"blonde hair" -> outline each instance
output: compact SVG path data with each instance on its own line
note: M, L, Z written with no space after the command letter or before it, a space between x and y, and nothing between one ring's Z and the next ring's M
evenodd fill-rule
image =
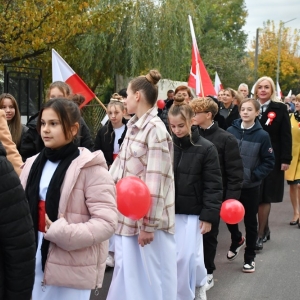
M214 100L209 97L197 97L199 98L195 98L189 103L192 109L195 113L200 112L211 112L212 116L212 119L215 119L214 118L218 112L218 106Z
M108 110L112 107L115 107L116 110L116 106L118 106L124 114L124 112L125 108L123 102L120 100L124 100L122 99L124 98L117 93L114 93L111 98L110 101L107 106L107 112L108 114ZM109 125L113 126L111 124L111 122L109 118L107 125L107 130L104 135L108 134L109 130ZM110 142L112 142L112 138L114 133L113 130L111 134L111 138Z
M119 93L114 93L111 98L110 101L107 106L107 109L112 106L120 106L121 110L124 111L124 108L123 97L118 94Z
M12 138L13 141L17 146L18 147L20 143L22 132L22 127L20 113L16 99L10 94L8 93L4 93L0 95L0 107L2 110L3 106L4 99L10 99L15 110L15 114L13 118L8 123L9 128Z
M276 91L275 84L272 78L267 76L262 76L264 77L259 78L255 84L254 93L254 98L255 96L257 100L258 98L257 94L258 88L258 86L261 82L265 80L269 82L271 86L272 92L271 97L270 95L270 100L276 102L281 102L281 101L277 99L276 95Z
M183 100L185 99L180 92L178 94L174 96L174 101L172 105L169 110L168 114L168 118L171 116L176 116L180 115L181 117L184 121L186 125L189 129L189 133L191 136L191 131L190 126L191 120L194 114L193 110L192 109L189 104L188 104ZM170 127L170 131L172 132L171 129Z

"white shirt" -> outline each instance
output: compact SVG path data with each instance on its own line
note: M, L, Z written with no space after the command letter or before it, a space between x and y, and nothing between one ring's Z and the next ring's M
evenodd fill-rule
M115 154L118 154L119 152L119 146L118 141L121 137L125 129L125 125L123 124L124 125L119 128L114 129L115 136L114 143L114 149L113 153Z

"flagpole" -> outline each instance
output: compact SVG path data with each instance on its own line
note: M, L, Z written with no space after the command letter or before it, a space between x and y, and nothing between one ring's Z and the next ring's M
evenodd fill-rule
M200 93L202 90L202 97L206 97L204 95L204 89L202 83L202 77L199 69L199 73L200 85Z
M105 111L107 111L107 110L105 106L97 96L95 96L95 98Z

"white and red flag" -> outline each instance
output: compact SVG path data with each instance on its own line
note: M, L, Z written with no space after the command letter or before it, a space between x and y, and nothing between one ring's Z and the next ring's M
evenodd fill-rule
M90 102L96 96L92 91L85 83L75 72L57 52L52 48L52 81L62 81L66 83L71 87L74 94L80 94L85 97L85 101L81 104L80 108L81 108Z
M283 97L281 89L278 82L276 84L276 93L278 98L281 99L282 99L282 95Z
M214 90L215 88L216 95L218 95L219 91L223 89L223 87L217 72L216 71L215 75Z
M188 86L195 89L196 91L196 95L199 96L216 95L216 92L214 88L211 80L202 60L199 51L195 35L194 27L192 21L191 16L189 16L189 20L192 38L192 44L193 42L192 51L192 64L189 78L188 82Z

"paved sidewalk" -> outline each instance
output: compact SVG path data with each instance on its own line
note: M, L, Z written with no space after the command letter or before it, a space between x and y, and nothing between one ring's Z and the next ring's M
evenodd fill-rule
M273 204L272 206L270 222L271 236L271 240L264 244L264 249L256 256L256 269L255 273L249 274L242 273L243 257L243 250L233 262L227 261L226 254L230 245L230 236L225 224L221 222L220 228L218 249L216 259L216 263L217 269L214 274L215 281L215 285L207 294L208 300L264 300L268 299L277 300L296 300L300 299L300 229L296 226L289 226L292 215L292 207L289 199L288 188L286 185L285 195L283 203ZM93 291L90 300L105 300L108 291L112 274L112 269L106 271L104 283L99 296L95 297ZM244 230L243 224L239 227ZM141 299L131 299L134 300L143 300ZM122 299L122 295L120 295L120 300Z

